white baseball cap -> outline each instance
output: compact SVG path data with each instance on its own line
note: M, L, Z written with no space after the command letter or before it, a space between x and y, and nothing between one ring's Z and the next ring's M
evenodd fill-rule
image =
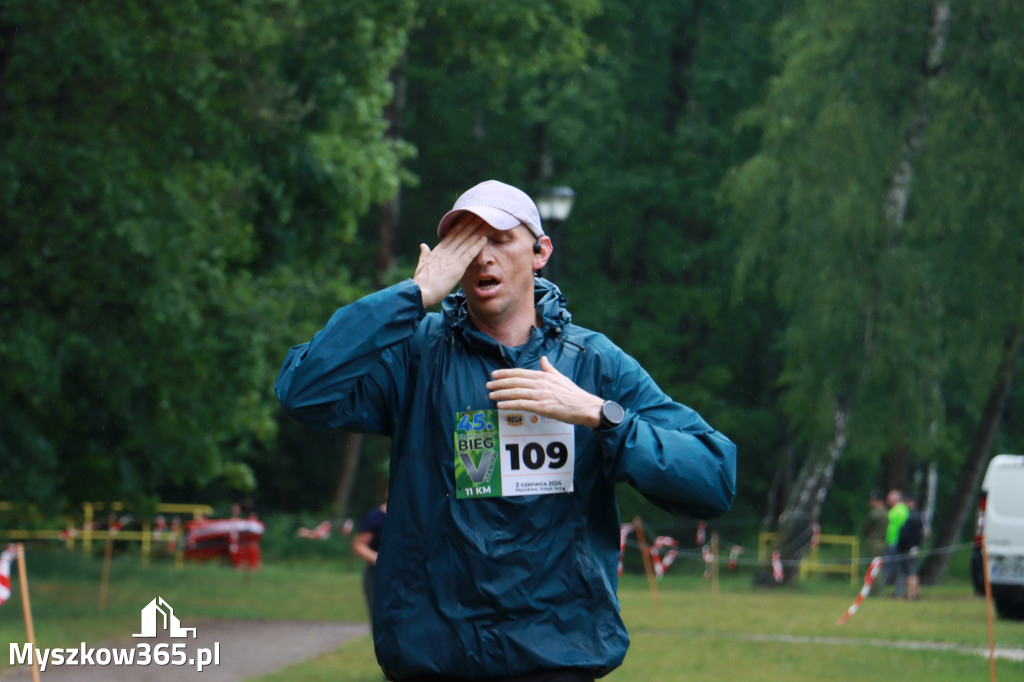
M473 187L462 194L455 203L452 209L443 216L437 228L438 237L443 238L461 215L466 212L475 214L491 226L499 230L509 230L523 223L537 237L544 234L538 209L532 199L522 190L496 180L488 180Z

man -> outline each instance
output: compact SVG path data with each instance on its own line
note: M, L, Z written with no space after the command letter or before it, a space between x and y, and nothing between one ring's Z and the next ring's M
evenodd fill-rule
M885 507L885 502L882 493L876 490L871 492L869 496L870 511L868 517L863 526L863 534L865 541L865 549L868 559L884 556L887 547L886 538L888 522L888 513ZM878 580L873 583L871 593L876 594L881 592L883 580Z
M897 489L891 489L887 495L886 500L889 509L886 536L886 552L883 561L883 567L884 585L896 584L895 597L900 597L903 593L903 589L898 580L899 572L899 556L898 543L900 531L908 516L909 510L902 500L902 492Z
M352 544L353 552L366 563L363 574L362 585L368 611L372 620L373 593L375 580L375 569L385 520L387 512L387 501L385 495L385 501L372 509L364 516Z
M920 514L916 507L916 497L912 494L906 494L903 499L908 511L907 517L901 527L897 542L898 560L897 585L897 598L905 597L911 600L917 600L919 591L918 560L919 548L923 538L923 522Z
M868 558L875 558L883 555L887 546L887 531L889 516L882 493L876 490L869 493L869 501L870 509L868 517L864 524L863 533L865 540L865 547Z
M599 334L574 325L558 287L536 275L553 251L532 199L518 189L492 179L466 191L439 223L435 249L422 244L415 276L339 309L312 341L289 350L275 389L289 413L312 426L391 434L389 508L377 563L373 624L375 651L386 676L395 680L592 680L619 666L629 645L616 600L619 524L614 485L626 480L667 511L707 518L728 510L735 492L735 446L689 409L666 396L637 362ZM443 301L441 314L424 312Z

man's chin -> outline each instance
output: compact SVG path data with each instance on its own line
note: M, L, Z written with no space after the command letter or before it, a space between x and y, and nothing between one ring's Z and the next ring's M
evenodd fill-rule
M478 324L483 323L487 325L494 325L499 323L508 313L509 306L497 297L480 299L472 296L467 296L467 306L471 319Z
M489 298L481 299L473 297L467 297L467 306L471 316L480 319L488 319L500 315L504 308L496 298Z

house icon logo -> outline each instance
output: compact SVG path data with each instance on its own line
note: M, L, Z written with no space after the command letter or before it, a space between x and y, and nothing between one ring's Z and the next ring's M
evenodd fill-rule
M169 636L173 638L187 638L189 633L196 639L196 628L182 628L179 619L174 615L172 607L164 600L158 596L143 608L141 612L141 626L142 632L138 634L133 634L133 637L157 637L158 629L169 632Z

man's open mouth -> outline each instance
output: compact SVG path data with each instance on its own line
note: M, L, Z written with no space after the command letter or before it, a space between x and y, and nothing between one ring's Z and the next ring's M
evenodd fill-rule
M493 289L499 286L500 282L493 278L483 278L478 281L477 286L479 290L485 292Z

